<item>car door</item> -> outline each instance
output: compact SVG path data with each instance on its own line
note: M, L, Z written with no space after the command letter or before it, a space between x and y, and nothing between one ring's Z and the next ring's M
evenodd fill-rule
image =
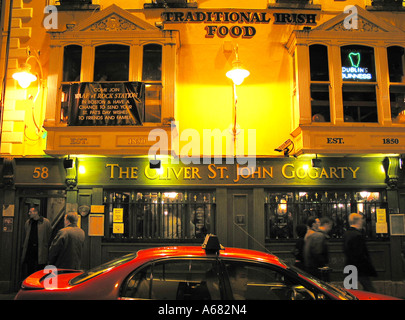
M311 285L306 283L286 270L275 265L244 260L221 259L222 265L224 269L224 275L225 287L230 289L230 299L239 300L315 300L320 297L325 298L324 295Z
M219 273L218 262L216 258L199 259L178 258L174 259L164 259L155 261L135 270L125 281L120 296L121 299L145 299L168 300L219 300L224 298L223 281Z

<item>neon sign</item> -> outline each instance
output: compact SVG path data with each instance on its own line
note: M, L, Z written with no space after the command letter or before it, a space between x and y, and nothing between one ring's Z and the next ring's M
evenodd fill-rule
M348 61L350 62L350 66L342 66L342 79L345 80L372 80L373 77L371 73L369 72L367 67L359 67L360 65L361 60L361 56L360 52L350 52L348 55Z

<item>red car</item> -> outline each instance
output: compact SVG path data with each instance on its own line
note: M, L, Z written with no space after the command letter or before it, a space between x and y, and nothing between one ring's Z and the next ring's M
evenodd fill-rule
M202 247L192 246L169 247L145 249L122 257L85 272L74 270L57 270L56 275L39 271L25 279L20 290L16 296L15 300L30 299L90 299L94 300L107 299L207 300L363 300L381 300L397 298L356 290L347 290L318 280L296 268L289 266L274 255L252 250L229 248L224 249L219 243L216 236L207 237Z

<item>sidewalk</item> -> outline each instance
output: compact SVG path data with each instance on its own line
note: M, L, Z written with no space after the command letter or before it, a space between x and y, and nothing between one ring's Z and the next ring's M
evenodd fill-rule
M18 293L14 292L16 293L12 293L0 294L0 300L13 300L15 296Z

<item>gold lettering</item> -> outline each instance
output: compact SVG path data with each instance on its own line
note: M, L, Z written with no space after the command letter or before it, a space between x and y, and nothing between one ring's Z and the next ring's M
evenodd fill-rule
M357 174L357 172L360 168L361 167L357 167L354 171L352 167L349 167L349 170L351 170L353 174L353 179L357 179L356 172Z
M294 178L295 176L295 172L293 171L291 171L291 175L287 175L286 169L288 168L286 167L290 167L294 168L294 165L290 164L285 164L284 166L283 164L282 170L282 174L285 178L290 179Z
M192 167L192 179L195 179L197 175L198 180L199 179L202 179L200 175L199 174L199 168L195 167Z
M310 168L308 171L308 176L312 179L317 179L318 177L319 172L317 168ZM315 174L313 175L310 174L313 172L315 172Z
M106 164L106 167L110 167L110 179L114 179L114 167L119 167L119 165L117 164Z
M263 169L263 179L265 179L266 175L266 174L271 178L273 178L273 167L269 167L270 171L268 171L265 167L261 168Z
M190 175L191 168L189 167L185 167L184 170L184 179L190 179L191 177L191 173Z
M209 180L210 179L212 179L216 178L217 174L215 168L215 164L211 164L208 166L208 170L212 173L212 177L211 175L208 175Z
M126 174L126 178L128 178L129 174L129 167L126 167L126 169L124 172L122 167L119 167L119 179L122 179L124 174L125 176Z
M149 169L149 166L145 166L145 168L144 173L147 178L151 180L154 180L158 178L159 176L159 175L157 171L158 170L153 169ZM154 175L150 175L150 171L154 173Z
M341 171L341 178L344 179L345 177L345 170L349 170L348 169L347 167L338 167L337 169Z
M176 178L179 179L183 170L183 167L179 168L178 172L177 170L176 172L176 168L172 168L174 167L171 168Z
M131 179L137 179L138 177L137 175L138 171L138 167L131 167Z
M333 175L334 176L339 179L340 177L336 174L336 170L338 170L334 167L330 167L330 177L331 179Z
M322 168L321 173L319 177L319 178L323 178L321 177L325 176L327 180L329 177L327 173L325 168Z

